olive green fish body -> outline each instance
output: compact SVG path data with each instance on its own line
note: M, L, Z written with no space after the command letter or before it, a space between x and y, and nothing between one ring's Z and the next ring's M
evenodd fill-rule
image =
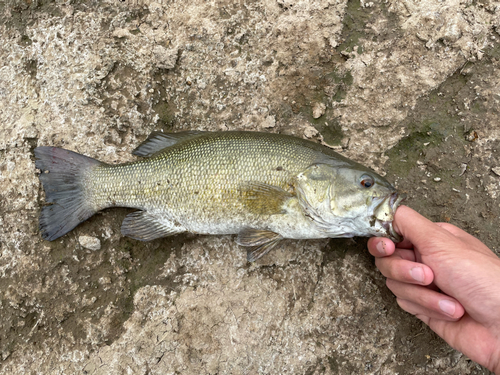
M284 135L249 132L184 132L173 134L154 133L133 153L146 158L134 162L116 165L108 165L69 151L56 148L40 147L36 149L37 168L49 172L40 174L48 202L55 203L42 209L40 224L43 237L52 240L62 235L99 210L115 206L136 208L140 210L127 216L122 225L122 234L141 240L148 240L186 231L203 234L239 234L238 242L256 250L248 256L252 260L261 256L284 238L318 238L360 235L391 235L387 222L391 222L395 203L394 188L385 180L370 170L316 143ZM372 190L371 195L359 198L359 176L368 176L381 191ZM377 209L388 217L382 220ZM367 207L358 210L359 202ZM335 199L341 193L346 199ZM358 212L352 215L354 204ZM66 222L61 223L59 217L64 217ZM364 216L372 220L371 225ZM71 191L72 197L64 192Z
M296 138L270 134L243 132L225 132L221 133L207 133L178 143L147 159L116 166L102 165L90 171L84 183L92 198L93 207L96 211L113 206L133 207L147 211L172 222L176 232L187 231L206 234L226 234L237 233L247 226L272 226L272 217L281 212L283 208L275 206L283 201L271 202L275 197L258 190L268 186L276 187L285 195L293 193L294 178L309 166L325 156L316 144ZM278 224L284 221L276 217Z

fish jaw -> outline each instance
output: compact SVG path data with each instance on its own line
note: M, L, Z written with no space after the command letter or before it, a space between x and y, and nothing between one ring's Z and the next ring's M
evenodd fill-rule
M396 243L401 242L403 238L400 234L396 232L393 225L394 217L395 213L401 202L405 200L407 196L394 191L389 195L384 198L380 204L378 204L374 211L374 220L375 218L374 226L380 228L383 236L387 237Z

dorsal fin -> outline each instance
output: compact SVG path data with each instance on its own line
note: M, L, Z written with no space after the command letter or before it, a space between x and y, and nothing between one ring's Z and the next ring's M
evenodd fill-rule
M206 132L200 131L187 131L176 133L164 133L156 131L151 133L146 140L139 145L132 153L132 154L143 157L149 157L157 153L166 148L174 145L182 141L193 138L205 133Z

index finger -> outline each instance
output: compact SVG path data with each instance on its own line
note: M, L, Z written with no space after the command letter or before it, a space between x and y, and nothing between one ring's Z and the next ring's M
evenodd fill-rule
M393 254L395 250L395 246L394 242L387 238L381 237L373 237L369 239L367 245L369 251L373 256L378 257L382 257L389 256Z

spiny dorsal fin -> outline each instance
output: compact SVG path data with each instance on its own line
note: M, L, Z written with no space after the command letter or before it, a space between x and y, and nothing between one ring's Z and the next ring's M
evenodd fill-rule
M294 195L284 190L280 187L275 186L260 182L250 181L252 182L247 182L241 185L239 189L241 194L242 201L249 211L258 215L263 215L267 214L269 215L283 213L283 206L286 201Z
M156 131L151 133L146 140L139 145L132 153L132 154L143 157L149 157L157 153L166 148L188 139L194 138L206 132L201 131L187 131L176 133L164 133Z
M265 230L259 230L250 228L246 228L239 233L236 241L239 245L244 246L250 246L251 248L247 250L247 260L251 262L255 261L260 258L266 254L280 242L283 238L282 236L274 232Z
M145 211L136 211L126 216L121 227L121 233L125 236L138 240L145 241L149 241L158 238L164 237L186 231L183 227L175 224L166 219L161 219Z

